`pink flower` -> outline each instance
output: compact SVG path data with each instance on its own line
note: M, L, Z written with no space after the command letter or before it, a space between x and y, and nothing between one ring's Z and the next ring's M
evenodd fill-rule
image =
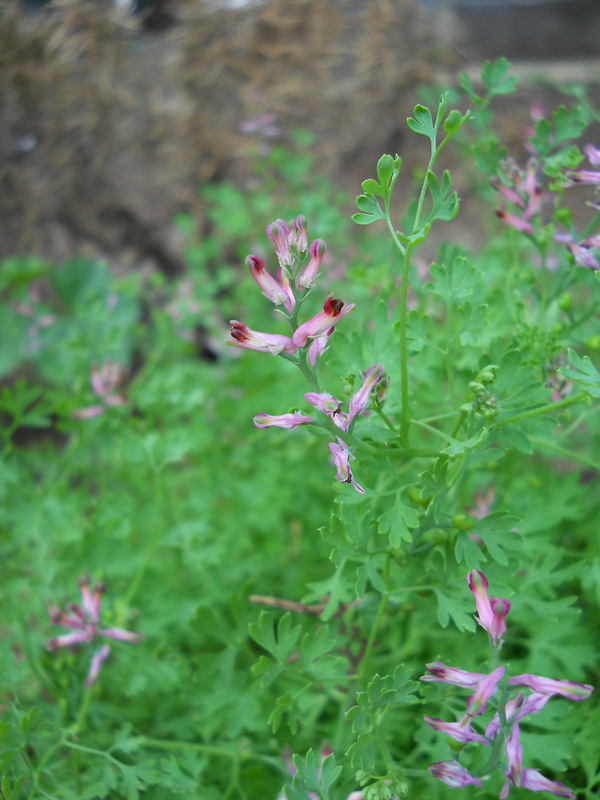
M449 723L439 719L424 716L424 720L428 726L449 736L459 742L464 744L474 742L481 743L488 746L489 742L484 737L476 733L471 727L469 715L465 715L459 722Z
M354 304L349 305L344 310L344 304L341 300L335 299L331 296L324 302L323 311L303 324L298 327L293 336L293 342L298 347L304 347L307 343L308 339L321 336L330 330L331 327L354 309Z
M506 703L505 710L505 714L507 721L513 720L517 722L530 714L539 713L550 699L550 695L545 695L533 693L525 699L523 693L519 692ZM501 725L498 714L496 713L486 729L485 734L488 739L494 739L500 730Z
M292 429L306 423L312 422L313 418L309 416L304 416L298 411L296 412L282 415L274 416L266 414L259 414L254 417L254 423L257 428L261 428L278 427L288 429Z
M488 582L483 573L477 570L472 570L467 577L469 587L474 595L478 614L477 621L488 633L492 639L494 647L500 646L503 641L502 637L506 631L506 624L505 619L510 609L510 604L509 600L495 598L489 599L487 591Z
M477 716L485 713L488 701L495 693L499 682L502 678L505 672L505 666L500 666L487 676L479 683L475 692L467 701L467 712L469 716Z
M127 399L124 394L116 394L116 390L123 381L125 376L125 368L120 364L107 359L101 367L93 364L91 372L91 382L93 393L103 402L98 405L88 406L74 411L72 416L77 419L89 419L102 415L108 406L122 406L127 404Z
M526 788L534 792L547 791L559 796L574 798L574 794L569 787L559 782L550 781L538 771L523 767L522 760L522 747L520 743L520 733L519 726L516 721L512 726L511 733L505 745L505 751L507 758L508 768L505 774L507 779L500 794L500 799L505 800L509 793L510 785Z
M250 271L252 276L261 289L263 295L276 305L284 305L287 311L291 313L295 304L295 299L293 294L289 285L289 279L287 279L287 288L285 284L287 274L280 270L278 274L279 282L266 271L263 260L257 256L250 255L246 259L246 264Z
M275 248L279 263L282 268L291 267L293 259L290 246L290 230L288 225L283 219L278 219L267 227L266 232L269 239L275 244Z
M310 392L304 395L305 399L321 412L328 415L336 425L342 430L346 431L348 426L347 415L342 412L339 401L327 392L320 393Z
M308 250L308 242L306 226L306 220L304 216L300 215L293 221L289 236L290 246L295 250L297 254L302 255Z
M384 371L383 365L372 365L367 371L364 376L364 381L361 387L352 397L349 405L348 424L351 424L355 417L366 409L370 398L371 392L383 377Z
M503 177L495 176L490 181L493 187L511 203L521 209L518 214L508 213L504 207L496 209L497 216L512 227L533 236L534 230L530 220L540 212L542 200L542 190L537 181L537 161L532 158L527 162L526 171L521 170L511 159L503 163Z
M522 674L509 679L508 683L512 686L524 686L539 694L551 696L560 695L574 701L581 701L587 699L594 690L594 686L569 681L552 679L541 676L529 674Z
M324 335L314 338L308 349L308 360L311 366L315 366L317 360L327 348L329 340L334 331L334 326L332 326Z
M457 762L453 760L449 761L441 761L431 764L428 768L433 775L447 785L453 788L463 788L469 784L482 786L482 781L473 776L463 767Z
M338 438L338 443L330 443L329 448L333 456L337 472L336 476L339 481L345 483L350 483L358 493L365 494L365 489L355 481L349 464L350 460L354 458L343 441Z
M231 320L231 324L230 339L225 341L229 344L272 354L277 355L283 351L291 355L295 353L297 348L293 341L288 336L271 334L254 331L244 324L236 320Z
M478 686L481 681L488 677L486 674L469 672L461 669L449 667L442 662L433 662L426 665L427 669L432 674L423 676L419 679L426 682L442 682L447 683L465 688L473 688Z
M89 577L80 577L79 582L82 600L81 605L72 604L68 607L66 612L61 612L58 607L53 606L48 609L52 621L56 624L71 629L70 633L49 639L46 644L47 648L52 651L64 647L72 647L79 644L92 642L98 635L116 640L137 643L143 638L141 634L120 628L99 628L102 599L105 589L102 584L97 584L92 593ZM108 644L104 644L100 650L93 656L86 681L86 686L91 686L96 680L102 665L110 653L110 648Z
M316 282L323 257L326 250L326 243L319 238L311 243L309 250L310 255L310 259L306 266L296 279L296 284L299 288L304 289L313 287Z

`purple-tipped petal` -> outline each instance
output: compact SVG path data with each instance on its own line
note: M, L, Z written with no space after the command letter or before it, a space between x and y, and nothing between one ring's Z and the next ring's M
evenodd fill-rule
M291 355L295 354L297 348L293 341L288 336L271 334L254 331L244 324L236 320L232 320L231 323L230 339L226 340L227 343L245 348L278 355L283 351Z
M104 644L101 648L92 658L86 681L86 686L89 687L93 685L97 680L101 669L104 662L108 657L110 653L110 647L108 644Z
M486 738L477 733L471 728L469 715L465 715L460 721L451 723L445 722L439 719L424 716L424 720L428 726L449 736L460 743L466 743L475 742L487 745L489 744Z
M289 227L283 219L278 219L269 225L266 230L268 238L273 242L279 263L281 267L287 267L291 266L293 260L290 245L290 231Z
M442 761L433 763L428 768L433 775L451 788L463 788L469 784L473 785L482 786L481 780L473 776L463 767L452 759L451 761Z
M126 630L121 628L110 628L108 629L103 629L98 631L99 635L114 639L114 640L123 641L131 643L139 643L144 638L143 634Z
M581 701L587 699L594 690L594 686L568 681L551 679L546 677L529 674L522 674L509 679L508 682L510 686L524 686L531 689L533 692L549 696L560 695L568 699L576 701Z
M249 269L252 276L260 288L264 296L276 305L280 305L285 304L288 300L288 296L283 287L265 268L264 261L257 256L251 255L246 258L246 264Z
M350 460L354 458L342 440L338 438L338 443L330 443L329 448L332 454L336 468L336 478L343 483L350 483L359 494L365 494L364 488L355 481L350 466Z
M375 364L370 367L365 374L363 383L359 390L353 395L350 401L348 419L349 424L353 421L356 416L365 410L369 402L371 392L383 377L384 371L383 365L379 364Z
M443 662L433 662L426 665L427 669L431 674L423 676L419 680L427 682L442 682L466 688L473 688L479 685L481 681L488 677L486 674L469 672L461 669L446 666Z
M469 716L478 716L486 712L487 702L495 693L499 682L502 678L505 672L505 666L500 666L487 676L479 683L475 692L467 701L467 711Z

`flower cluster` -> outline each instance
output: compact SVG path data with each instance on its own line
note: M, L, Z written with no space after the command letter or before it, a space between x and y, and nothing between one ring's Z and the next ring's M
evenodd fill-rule
M385 386L383 365L373 365L364 373L362 386L351 398L347 412L342 411L341 403L330 394L319 390L316 368L317 361L326 349L337 323L354 309L354 304L348 305L330 295L323 305L323 311L303 323L298 324L298 312L310 290L315 286L327 245L319 238L308 245L305 217L299 216L289 224L280 218L267 227L267 235L275 247L279 268L275 277L268 272L262 259L254 255L247 256L246 264L264 296L277 306L281 306L292 327L292 336L254 331L238 320L232 320L228 344L282 356L298 365L308 378L314 391L304 394L305 399L322 414L323 422L317 422L313 417L297 411L281 415L257 414L253 423L259 428L277 427L291 429L310 423L327 427L334 433L336 427L340 432L329 445L338 481L351 484L357 492L364 493L364 489L354 479L350 465L353 458L343 434L349 434L356 417L365 411L370 401L371 393L376 385Z
M104 362L101 367L93 365L91 373L91 383L93 392L101 400L100 404L84 407L73 412L73 417L79 419L90 419L103 414L107 407L116 406L122 406L127 404L127 399L125 395L116 391L125 378L125 371L124 366L109 359Z
M572 234L555 234L554 238L558 241L564 243L574 259L576 265L600 271L600 264L594 250L600 249L600 236L588 236L576 241ZM596 187L596 192L600 191L600 171L586 170L573 170L566 173L568 180L567 187L579 184L592 185ZM592 166L600 167L600 150L589 143L583 150ZM600 202L589 203L595 210L600 211Z
M100 629L100 616L102 600L105 588L102 584L97 584L92 591L89 577L83 575L79 580L82 601L80 606L76 604L70 604L64 613L56 606L51 606L48 610L51 618L54 623L70 629L70 633L49 639L46 644L47 649L52 651L62 648L75 646L84 643L90 643L98 636L106 637L114 640L137 643L141 640L142 634L115 627ZM94 684L97 679L102 666L110 653L110 647L106 642L92 658L86 681L88 687Z
M529 235L533 235L534 231L531 219L540 212L542 201L542 190L537 179L537 161L531 157L527 163L525 171L519 169L515 162L509 158L503 163L502 176L494 176L490 181L493 187L508 201L515 207L514 213L509 211L503 206L496 209L496 215L508 225Z
M473 691L466 704L466 712L458 722L447 722L425 716L426 723L434 729L444 733L461 744L476 743L491 747L492 754L489 764L479 772L481 777L472 774L455 760L434 763L428 767L434 776L451 787L464 787L470 784L481 786L483 778L497 766L497 758L494 754L503 752L506 760L505 781L500 794L501 800L507 797L511 786L526 788L536 792L547 791L559 796L574 798L573 792L562 783L549 780L536 770L524 767L519 725L521 719L542 710L550 698L557 695L576 701L586 700L593 690L592 686L523 673L504 681L505 667L500 665L489 674L470 672L448 666L441 662L426 664L429 674L420 677L424 682L443 682ZM498 656L506 631L505 619L511 607L507 600L487 597L488 581L480 571L474 569L468 576L469 586L474 595L478 615L476 619L489 635L494 651ZM482 735L472 728L473 720L486 712L488 702L498 693L497 710ZM517 692L509 699L509 690L517 687Z

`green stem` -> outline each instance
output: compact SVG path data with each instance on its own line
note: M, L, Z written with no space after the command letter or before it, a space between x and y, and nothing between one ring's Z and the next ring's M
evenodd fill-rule
M375 734L379 749L383 757L388 774L391 775L396 772L396 766L390 754L386 743L384 739L379 725L375 723L374 728Z
M385 565L383 578L386 588L386 592L382 595L375 619L371 628L366 647L358 673L362 684L366 686L369 662L381 621L389 600L389 589L388 585L389 577L389 571L391 556L391 551L388 551Z
M526 419L532 418L546 414L580 401L586 399L587 395L582 394L554 403L550 403L531 410L522 412L495 423L494 428L498 428L510 424Z
M409 441L410 412L409 405L408 368L407 335L407 307L408 285L408 277L411 249L410 244L404 253L400 313L400 345L401 389L402 402L400 436L404 445L408 447Z
M600 472L600 463L589 458L584 455L579 454L555 444L535 437L529 437L530 441L540 447L545 447L568 459L588 466Z

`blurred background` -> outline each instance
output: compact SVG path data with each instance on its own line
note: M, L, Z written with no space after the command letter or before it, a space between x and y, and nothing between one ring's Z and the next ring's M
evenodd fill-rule
M212 222L201 187L229 182L245 191L257 183L256 162L280 146L297 149L299 140L314 162L314 170L353 198L383 151L399 153L408 160L419 143L406 130L405 121L426 85L458 87L458 75L465 70L476 79L484 60L507 56L520 78L520 90L498 106L502 140L521 150L533 107L555 108L565 98L557 90L579 82L596 101L600 79L600 3L596 0L231 0L6 0L0 7L0 257L35 253L56 264L77 255L103 258L119 273L145 269L173 276L185 273L185 238L173 221L179 214L191 215L199 237L210 235ZM477 219L463 218L464 236L477 237ZM462 197L469 192L468 180L452 174Z

